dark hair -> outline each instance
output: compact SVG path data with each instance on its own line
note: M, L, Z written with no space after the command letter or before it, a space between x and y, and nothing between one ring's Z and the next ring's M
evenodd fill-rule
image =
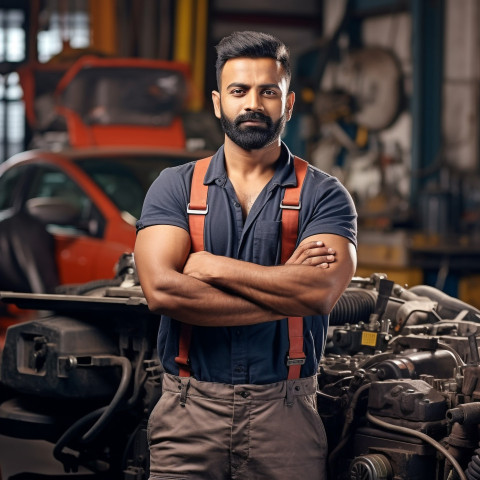
M223 38L216 47L217 54L216 67L216 76L218 88L220 88L220 81L221 73L225 64L228 60L241 57L254 58L271 58L277 61L281 64L287 78L287 83L290 84L291 72L288 49L285 44L275 37L269 34L253 31L245 31L241 32L235 32L228 36Z

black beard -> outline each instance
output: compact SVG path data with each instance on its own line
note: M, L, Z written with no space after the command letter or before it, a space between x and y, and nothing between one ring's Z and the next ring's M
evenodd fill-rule
M286 114L282 115L277 122L273 123L271 118L259 112L249 112L238 116L232 121L226 117L222 108L220 120L223 131L233 142L243 149L247 151L264 148L266 146L271 144L279 138L285 128L286 120ZM267 127L257 126L253 126L241 127L242 123L250 120L258 120L265 123Z

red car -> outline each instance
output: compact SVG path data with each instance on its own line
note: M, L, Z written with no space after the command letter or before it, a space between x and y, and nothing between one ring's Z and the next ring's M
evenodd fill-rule
M17 228L23 237L9 239L10 250L27 271L29 266L21 244L31 243L35 223L43 224L53 236L58 283L79 283L113 276L115 263L122 253L134 249L135 227L147 189L163 168L202 157L203 152L189 153L186 149L186 137L183 126L182 113L190 88L188 67L182 63L134 58L101 58L93 56L82 56L63 72L55 65L29 64L19 70L26 108L27 118L35 132L34 139L41 150L34 149L17 155L0 165L0 221L14 217L12 221L0 224L4 231ZM20 223L26 217L31 220L31 236ZM1 281L2 263L0 259L0 288L6 289ZM2 250L2 235L0 230L0 254Z
M97 279L113 278L114 267L121 254L133 250L135 239L135 223L140 214L146 191L162 169L200 158L202 153L191 153L181 150L169 150L129 148L73 149L59 153L35 150L19 154L0 165L0 221L22 211L42 221L55 241L55 260L60 284L85 282ZM25 238L24 242L31 242L31 238Z

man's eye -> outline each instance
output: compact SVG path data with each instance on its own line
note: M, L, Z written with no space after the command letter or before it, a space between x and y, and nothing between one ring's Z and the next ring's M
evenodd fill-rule
M268 96L272 96L276 95L276 91L272 90L264 90L264 95Z
M244 93L244 90L242 89L240 89L236 88L238 89L234 89L230 92L235 95L239 95Z

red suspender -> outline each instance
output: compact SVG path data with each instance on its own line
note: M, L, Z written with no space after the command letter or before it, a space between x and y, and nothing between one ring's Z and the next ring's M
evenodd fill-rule
M295 156L294 161L297 183L295 187L290 187L285 189L284 197L280 205L282 212L281 263L284 264L292 254L295 248L298 235L298 223L299 211L301 207L300 196L302 187L306 174L308 166L307 162ZM295 379L300 378L301 367L305 362L305 354L303 350L303 317L288 317L289 350L287 358L288 374L288 379Z
M203 183L205 175L212 157L208 157L197 161L194 168L190 197L190 202L187 207L187 212L189 216L189 227L192 246L192 252L204 251L204 228L205 216L208 211L207 199L208 191L208 186Z
M190 202L187 206L187 212L189 216L189 226L191 241L191 252L204 251L204 228L205 216L208 211L207 199L208 191L208 186L203 183L205 175L212 157L207 157L196 162L193 173L190 197ZM191 374L189 363L189 355L192 331L192 325L183 323L182 322L179 335L179 352L174 361L179 365L179 376L188 378Z
M284 197L280 204L282 211L282 229L281 252L281 263L284 264L292 254L295 249L298 235L298 221L299 211L301 207L300 198L301 191L308 167L308 163L298 157L294 157L294 162L297 185L294 187L289 187L285 189Z
M299 211L301 207L300 198L301 191L308 167L308 163L294 156L294 164L297 183L295 187L286 187L283 199L280 204L282 214L281 264L285 263L294 251L298 235L298 223ZM193 252L204 250L204 223L208 208L207 202L208 186L202 184L212 156L196 162L192 179L190 202L186 209L189 216L189 226ZM287 358L288 374L288 379L299 378L301 367L305 362L305 355L303 351L303 317L288 317L289 349ZM180 333L179 346L179 355L174 359L179 365L179 375L184 378L191 375L188 359L191 339L191 325L182 324Z
M190 377L191 375L190 367L189 362L189 354L191 341L192 329L191 324L181 323L179 335L179 353L175 360L179 367L179 377Z

